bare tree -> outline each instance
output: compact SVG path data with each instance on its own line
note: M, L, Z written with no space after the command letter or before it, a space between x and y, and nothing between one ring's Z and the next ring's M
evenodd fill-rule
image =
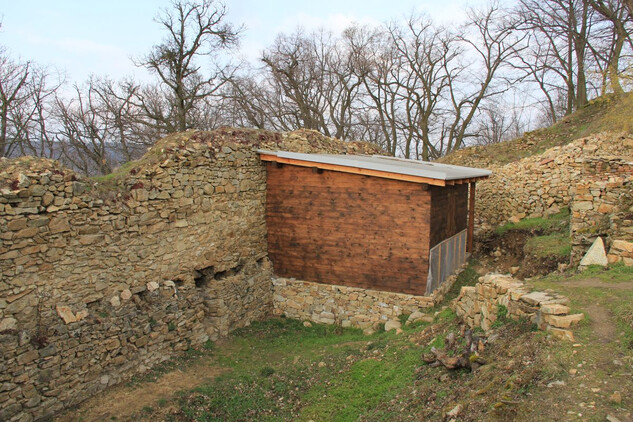
M457 41L458 34L452 34L441 28L436 28L429 19L410 18L404 28L390 26L389 33L393 47L401 63L390 73L395 85L401 88L401 106L403 121L399 124L403 128L401 143L405 158L421 158L425 160L439 156L442 152L435 140L441 136L434 124L443 112L442 107L448 105L443 103L447 96L451 81L451 71L455 71L454 77L463 68L457 63L460 51Z
M117 162L113 158L112 150L120 135L120 132L114 123L108 105L99 89L97 79L91 79L85 86L81 87L76 85L74 97L68 100L60 96L56 98L56 111L59 127L56 138L63 150L64 159L74 167L86 174L109 174Z
M12 125L11 117L15 110L20 108L28 99L28 92L27 85L32 65L28 62L23 64L13 62L9 57L6 49L0 49L0 156L7 156L12 148L16 137L15 129Z
M458 38L465 43L477 58L476 71L463 75L467 81L467 85L474 88L465 87L463 83L456 88L455 75L461 73L461 69L447 71L449 78L449 85L451 102L453 106L453 121L445 132L445 137L442 141L441 150L445 154L462 147L468 137L474 136L469 129L478 112L482 101L506 92L511 87L511 78L500 74L501 69L508 64L511 57L516 54L521 52L524 35L515 36L515 27L507 18L507 14L494 3L484 11L471 10L466 27L466 33Z
M407 158L433 159L461 147L469 137L476 135L468 129L476 120L482 100L504 93L509 87L509 82L498 73L516 51L521 39L513 35L513 28L503 19L504 13L494 5L483 12L471 12L469 24L458 32L435 26L429 19L414 17L408 20L405 25L391 24L385 32L369 32L356 28L347 31L347 38L357 57L357 70L364 87L361 99L375 117L372 121L380 127L377 143L385 145L391 154L400 154Z
M345 31L343 35L353 57L353 65L356 73L362 84L363 89L358 98L359 104L358 108L364 111L361 115L360 123L363 128L360 132L364 135L361 139L370 140L384 148L390 155L396 155L398 151L400 136L398 121L400 114L399 100L403 97L402 90L402 85L396 83L398 71L403 60L393 49L392 40L388 31L374 28L353 26Z
M238 41L239 30L225 22L226 10L224 4L211 0L175 0L169 9L162 11L156 21L167 31L167 37L137 64L145 67L158 76L159 85L137 92L138 96L136 103L161 131L165 133L185 130L199 125L200 108L204 102L220 88L227 79L220 76L227 73L228 66L215 61L213 71L205 72L198 63L200 57L215 57L221 49L236 45Z
M319 31L307 34L300 29L289 35L281 34L270 47L263 52L261 60L263 66L258 69L252 69L228 80L230 87L223 91L226 106L238 114L230 120L237 123L244 122L256 127L280 130L291 130L299 127L317 130L327 135L343 139L348 139L354 136L356 110L354 108L361 83L354 70L353 59L348 46L329 32Z
M475 143L479 145L488 145L503 142L521 136L525 131L528 122L527 122L522 114L524 110L524 106L517 106L516 98L511 104L496 99L493 101L489 101L481 106L481 113L475 125Z
M515 24L518 30L529 33L529 42L527 51L528 59L521 59L519 67L535 79L543 93L564 87L567 102L564 114L569 114L586 103L588 99L587 88L587 54L589 42L591 37L592 11L587 0L520 0L518 13L519 19ZM548 100L551 112L555 111L553 98L549 95ZM562 85L555 80L562 81Z
M12 110L11 117L14 132L13 149L8 151L10 155L31 155L59 159L60 152L55 143L54 130L56 123L53 115L54 105L54 97L64 81L59 74L51 73L46 69L31 65L30 75L25 86L26 96L22 102Z
M606 21L610 23L612 35L611 40L608 45L606 57L604 59L607 69L606 73L611 83L611 87L616 94L620 95L624 93L620 80L620 71L619 67L623 49L627 41L632 47L630 21L633 19L633 9L628 7L621 0L588 0L592 8Z
M30 62L21 63L11 59L6 49L0 47L0 156L33 155L57 158L53 140L48 126L53 124L50 114L53 96L62 84L62 77L57 74Z

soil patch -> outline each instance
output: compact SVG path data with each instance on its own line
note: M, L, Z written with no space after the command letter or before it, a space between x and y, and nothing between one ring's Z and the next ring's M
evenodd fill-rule
M530 235L527 231L510 231L500 235L492 233L477 240L476 256L481 260L484 266L492 268L499 272L509 273L512 267L520 266L524 257L524 247Z
M588 305L585 309L590 318L591 322L592 331L598 342L605 344L614 340L616 336L616 327L613 321L614 317L612 313L602 306L595 304L591 305Z
M477 239L478 247L476 255L495 271L503 273L514 273L517 278L526 278L541 275L548 274L557 270L559 264L568 262L568 257L555 255L547 256L539 256L532 254L526 252L526 245L531 238L538 236L540 232L527 230L510 230L501 234L491 233L481 239Z
M130 386L125 384L114 387L82 403L77 408L72 409L57 417L55 421L83 422L112 420L121 421L139 420L134 415L149 407L155 407L160 399L171 399L177 391L191 389L201 384L206 380L213 378L228 370L215 366L210 358L203 358L196 361L185 369L176 369L163 375L155 381L143 383L139 385Z

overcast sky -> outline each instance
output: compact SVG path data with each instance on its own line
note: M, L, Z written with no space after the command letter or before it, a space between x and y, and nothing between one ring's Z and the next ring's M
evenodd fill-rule
M169 6L169 0L57 0L0 0L0 43L9 49L12 57L35 61L65 71L69 82L82 82L92 74L116 79L129 75L144 77L132 63L131 58L141 56L163 38L160 28L153 20L160 8ZM467 6L485 5L486 0L308 0L227 0L228 20L237 25L244 24L246 28L241 43L241 51L248 59L256 59L262 49L271 43L279 32L291 32L301 25L308 30L324 27L338 32L351 23L379 23L401 19L415 11L424 13L443 23L456 22L464 18Z

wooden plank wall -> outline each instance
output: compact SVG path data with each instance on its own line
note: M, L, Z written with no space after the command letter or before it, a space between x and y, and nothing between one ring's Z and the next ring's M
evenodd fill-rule
M278 168L276 163L267 163L267 222L269 255L277 275L317 282L414 294L424 294L428 269L430 205L430 193L419 184L324 170L319 172L314 169L288 165Z
M459 185L440 187L431 187L430 191L432 199L431 226L430 244L431 248L446 239L467 228L468 204L468 184L461 184Z

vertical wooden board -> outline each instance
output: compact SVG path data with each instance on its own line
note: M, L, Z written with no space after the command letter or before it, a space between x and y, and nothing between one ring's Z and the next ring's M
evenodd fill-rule
M471 181L469 190L468 215L468 225L467 248L468 252L472 253L473 249L474 225L475 203L476 183Z
M324 283L345 285L424 295L428 268L430 207L430 191L424 191L420 184L329 171L313 172L308 168L286 165L280 168L268 163L266 216L268 229L269 254L277 275Z
M447 239L465 229L467 225L468 185L464 184L441 187L433 187L430 189L431 195L430 246L432 247Z

